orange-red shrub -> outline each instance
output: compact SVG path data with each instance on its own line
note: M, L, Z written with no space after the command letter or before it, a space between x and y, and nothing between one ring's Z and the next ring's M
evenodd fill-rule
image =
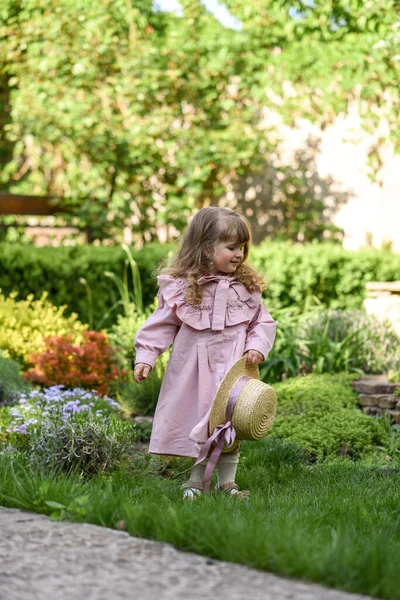
M50 337L45 339L46 349L41 353L35 353L31 355L31 361L35 366L24 374L24 379L44 386L49 386L61 384L68 388L80 387L85 389L96 390L103 395L108 393L109 382L126 373L119 370L115 363L111 347L109 345L106 337L103 333L94 331L83 331L84 342L80 345L73 345L71 335Z

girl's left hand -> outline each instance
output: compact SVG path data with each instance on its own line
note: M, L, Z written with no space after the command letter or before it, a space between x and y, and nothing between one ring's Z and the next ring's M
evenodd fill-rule
M249 350L243 354L245 355L243 356L247 356L247 364L259 365L260 363L264 361L264 359L263 355L259 352L255 350Z

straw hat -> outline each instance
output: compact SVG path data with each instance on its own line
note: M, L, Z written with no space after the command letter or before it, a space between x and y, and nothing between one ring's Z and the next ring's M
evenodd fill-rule
M245 383L240 392L232 415L232 424L236 431L236 438L232 446L223 449L222 452L230 452L238 446L241 440L258 440L266 436L272 426L276 410L277 401L275 392L272 387L261 381L258 366L247 364L247 357L242 357L236 362L225 376L218 389L211 410L209 421L209 435L211 436L217 426L225 424L227 420L226 411L230 395L235 385L241 377L246 376L252 378Z

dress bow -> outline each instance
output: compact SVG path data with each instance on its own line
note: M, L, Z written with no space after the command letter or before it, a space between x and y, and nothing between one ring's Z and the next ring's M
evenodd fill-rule
M214 281L218 282L215 294L211 329L219 331L224 329L225 325L225 319L229 290L230 285L238 285L238 282L233 278L224 277L212 275L207 275L201 277L198 281L199 285Z

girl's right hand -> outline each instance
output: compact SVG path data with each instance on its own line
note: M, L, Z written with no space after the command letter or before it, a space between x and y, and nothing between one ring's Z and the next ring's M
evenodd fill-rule
M146 379L151 369L151 366L147 364L143 363L137 363L134 367L134 378L137 383L141 381Z

